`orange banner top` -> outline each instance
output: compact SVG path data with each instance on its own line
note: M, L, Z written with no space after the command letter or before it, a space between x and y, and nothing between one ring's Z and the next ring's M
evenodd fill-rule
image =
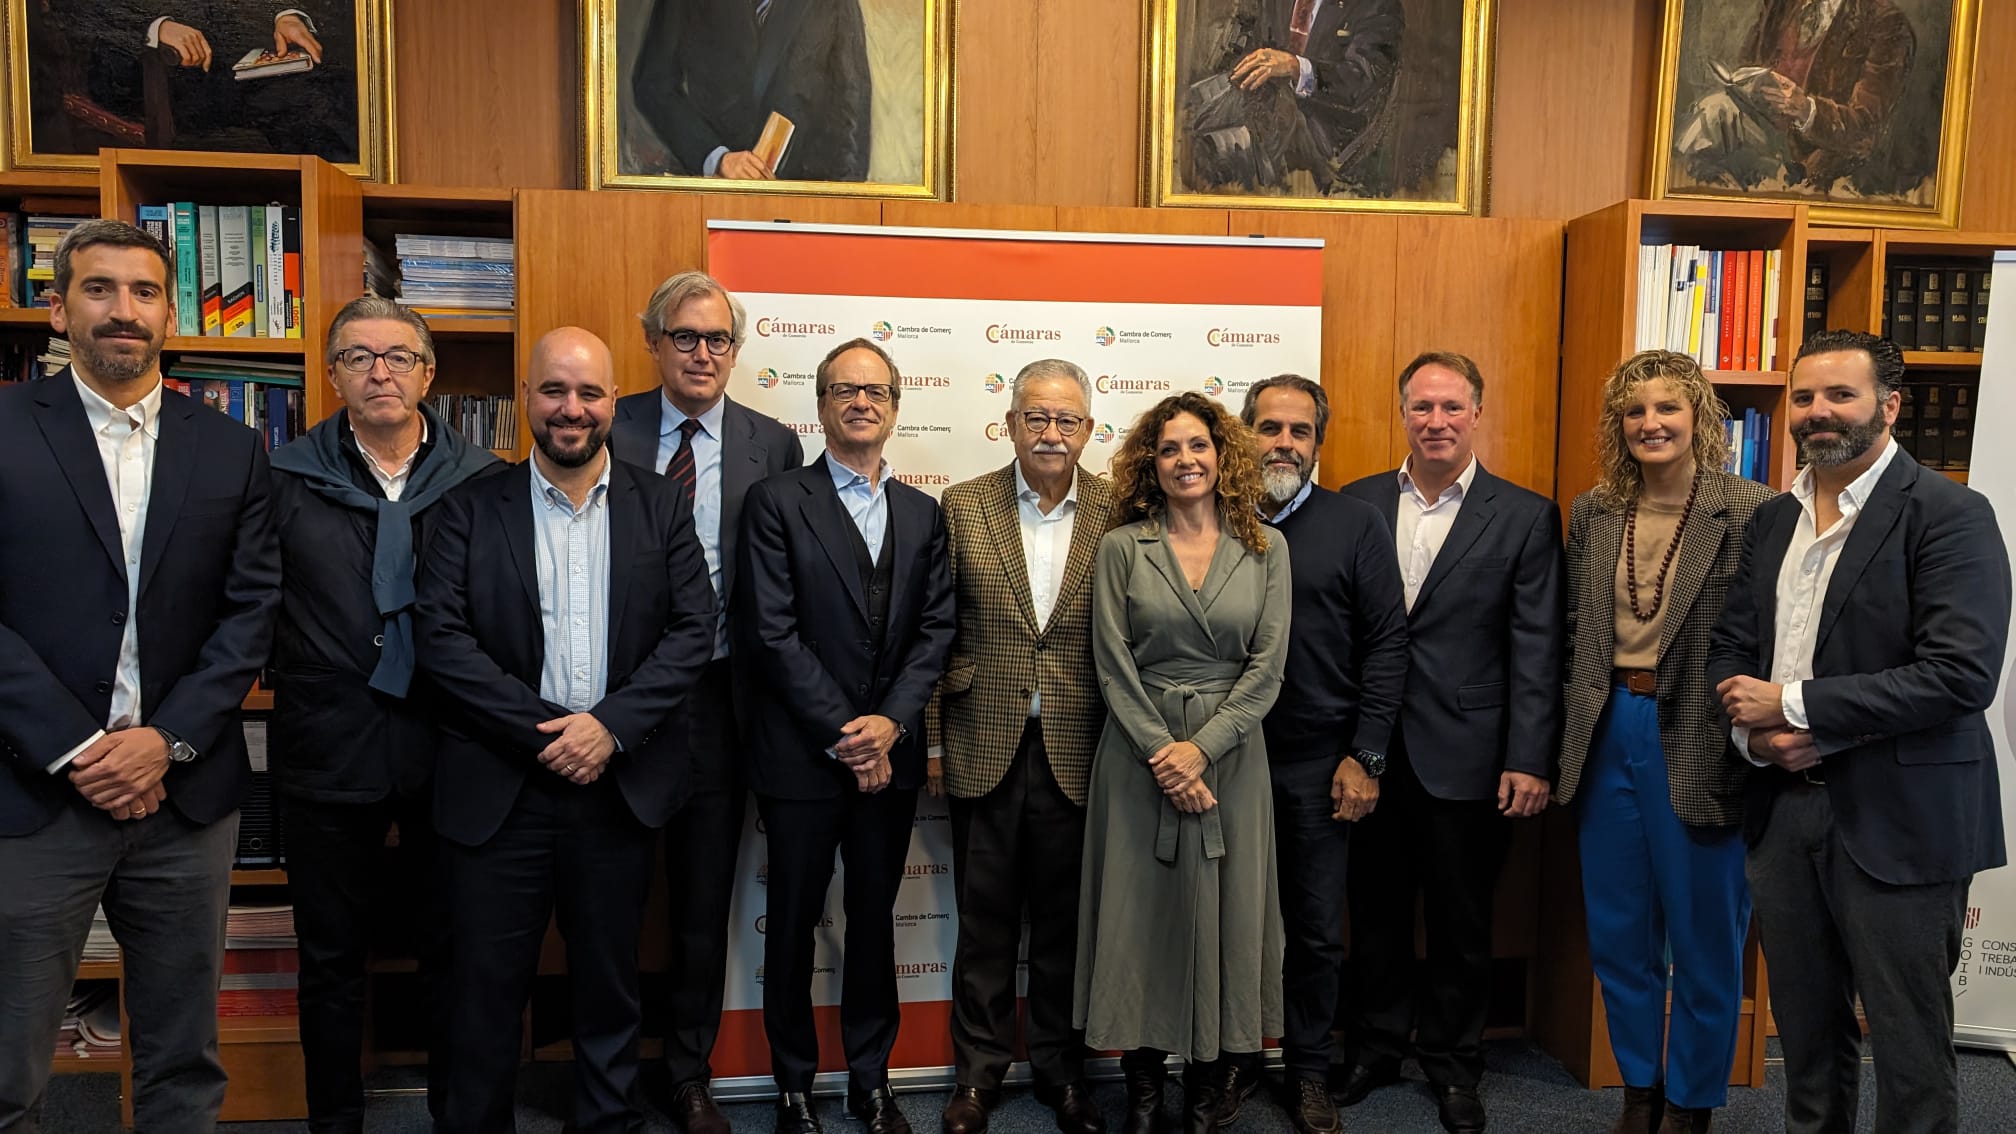
M1286 306L1320 306L1322 298L1322 248L1319 241L1252 240L1011 233L716 222L708 233L709 270L742 292L1043 301Z

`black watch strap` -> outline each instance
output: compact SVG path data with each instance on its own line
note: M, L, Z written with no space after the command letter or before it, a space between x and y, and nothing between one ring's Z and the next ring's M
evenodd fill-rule
M1378 778L1385 772L1387 762L1385 755L1367 750L1360 750L1352 753L1352 758L1358 762L1369 777Z

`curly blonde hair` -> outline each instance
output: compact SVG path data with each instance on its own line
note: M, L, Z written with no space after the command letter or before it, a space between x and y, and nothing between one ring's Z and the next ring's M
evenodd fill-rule
M1631 456L1623 435L1623 420L1644 382L1664 380L1669 390L1693 409L1693 437L1691 449L1696 462L1696 475L1722 470L1730 454L1723 422L1730 412L1693 357L1672 351L1652 350L1639 352L1620 363L1605 381L1596 439L1599 479L1594 491L1597 501L1611 507L1622 507L1638 496L1643 487L1643 473L1636 459Z
M1203 422L1217 451L1219 474L1216 488L1220 521L1249 551L1258 556L1265 553L1269 542L1258 512L1266 497L1253 433L1237 416L1220 403L1192 390L1165 398L1136 419L1111 462L1117 511L1123 519L1160 518L1166 510L1166 499L1154 466L1163 428L1178 414L1188 413Z

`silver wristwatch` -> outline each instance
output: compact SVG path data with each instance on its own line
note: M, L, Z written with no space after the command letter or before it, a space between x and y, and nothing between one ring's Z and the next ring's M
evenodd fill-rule
M167 730L158 726L152 726L168 745L168 758L172 763L183 764L192 762L197 756L196 750Z

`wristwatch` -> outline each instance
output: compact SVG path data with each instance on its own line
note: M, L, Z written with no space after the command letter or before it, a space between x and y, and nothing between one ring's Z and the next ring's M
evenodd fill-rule
M1382 775L1386 767L1386 757L1382 754L1366 750L1360 750L1352 753L1352 757L1360 764L1367 776L1376 779Z
M168 758L172 763L183 764L192 762L197 756L196 750L167 730L158 726L152 726L168 745Z

